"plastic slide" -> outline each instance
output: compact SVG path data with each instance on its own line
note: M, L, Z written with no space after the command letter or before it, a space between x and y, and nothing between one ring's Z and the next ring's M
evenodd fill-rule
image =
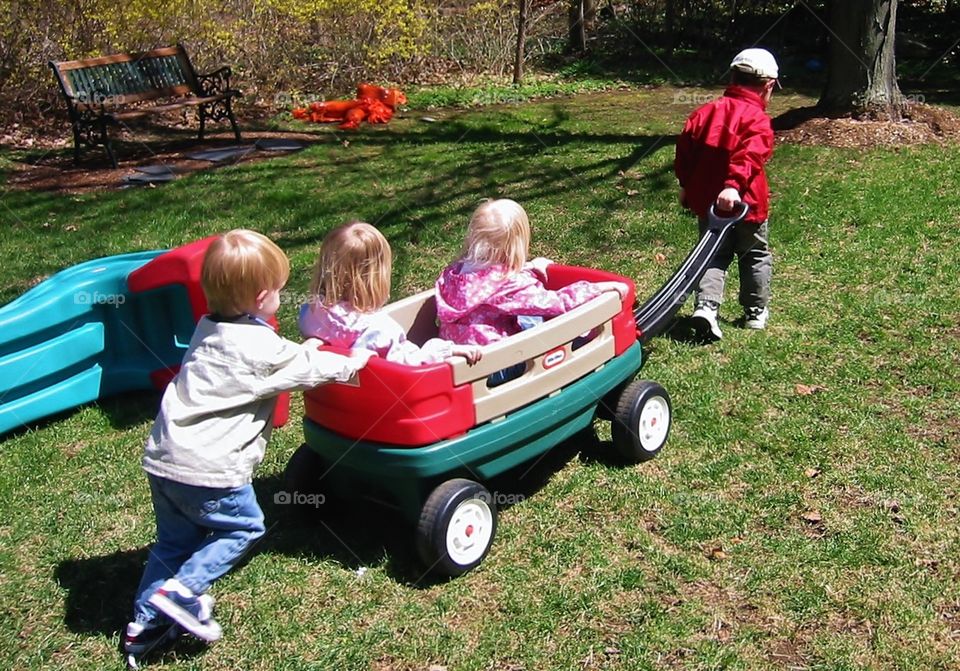
M673 322L678 311L695 287L733 226L747 214L748 206L741 202L742 207L734 216L724 218L718 216L712 206L708 215L708 226L696 245L677 270L650 299L634 311L639 340L644 343L663 332Z
M177 371L198 319L207 311L199 280L200 266L211 237L166 252L162 250L130 253L93 260L60 271L0 309L0 435L43 418L108 396L132 390L162 389ZM278 426L287 420L289 396L279 399L274 421Z

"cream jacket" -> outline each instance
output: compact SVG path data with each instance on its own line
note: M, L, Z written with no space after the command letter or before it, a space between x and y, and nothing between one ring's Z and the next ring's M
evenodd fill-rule
M317 341L300 344L282 338L266 325L245 317L238 321L220 323L204 316L197 325L178 374L168 385L162 397L160 409L145 447L143 467L148 473L188 485L218 488L234 488L250 483L255 469L262 460L271 431L275 397L282 392L307 389L333 380L345 381L366 364L366 356L348 357L316 350Z

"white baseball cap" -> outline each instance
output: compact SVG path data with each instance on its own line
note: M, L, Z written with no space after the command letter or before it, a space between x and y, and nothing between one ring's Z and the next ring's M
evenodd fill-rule
M735 69L767 79L778 79L779 70L778 65L773 55L767 50L760 48L748 48L738 53L734 58L730 65L730 69Z

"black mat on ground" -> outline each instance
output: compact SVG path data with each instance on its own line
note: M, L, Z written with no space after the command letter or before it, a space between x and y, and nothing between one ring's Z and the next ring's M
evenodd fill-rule
M256 150L255 145L245 145L243 146L234 146L207 150L191 153L186 155L187 159L202 160L213 162L222 162L239 159Z
M134 170L143 174L156 176L167 175L171 175L175 174L175 170L172 167L160 164L153 164L155 165L135 166Z
M142 172L138 172L124 177L123 182L128 185L144 185L168 182L176 178L173 172L168 171L164 173L152 174Z
M262 138L257 140L255 144L256 148L264 151L285 152L297 151L305 148L305 144L296 140L280 138Z

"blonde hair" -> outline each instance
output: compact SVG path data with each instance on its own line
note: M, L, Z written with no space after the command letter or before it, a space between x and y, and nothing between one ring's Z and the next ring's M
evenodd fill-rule
M531 232L527 214L519 204L509 199L486 200L475 210L470 220L462 254L463 259L479 264L488 265L502 265L510 273L518 272L526 261L531 237Z
M349 303L353 308L362 312L370 312L380 309L389 299L392 261L392 253L388 241L376 227L364 222L354 221L334 229L327 234L322 243L310 288L311 296L327 307L339 302Z
M260 292L266 290L279 290L285 285L289 276L289 260L282 250L266 236L254 231L243 229L234 229L220 236L210 244L204 257L201 273L201 284L211 313L227 316L242 314L253 307Z

